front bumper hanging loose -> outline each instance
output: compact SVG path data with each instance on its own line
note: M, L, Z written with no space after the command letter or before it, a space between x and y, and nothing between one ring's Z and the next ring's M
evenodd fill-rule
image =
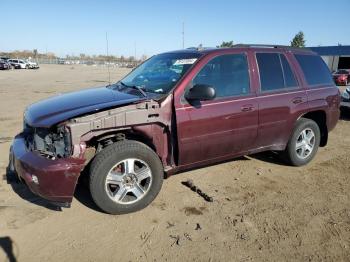
M72 201L75 188L81 171L84 167L84 159L68 157L52 160L44 157L37 153L27 149L24 136L20 134L21 135L16 136L11 147L10 158L10 170L15 172L26 184L33 193L40 196L45 199L55 203L60 203L64 206L68 206Z

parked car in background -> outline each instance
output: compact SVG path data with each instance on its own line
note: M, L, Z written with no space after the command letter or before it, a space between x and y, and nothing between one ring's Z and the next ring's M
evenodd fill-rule
M25 61L27 64L29 69L39 69L39 67L38 63L30 61L31 60L27 60Z
M11 148L9 170L17 174L35 194L66 207L70 206L81 171L87 170L91 195L96 204L107 213L120 214L137 211L149 205L155 198L161 189L164 177L182 171L211 164L241 156L271 150L277 152L289 165L300 166L308 164L316 155L318 148L327 145L329 132L335 128L339 118L340 95L327 66L319 55L308 50L276 46L253 46L239 45L233 48L202 50L182 50L155 55L143 63L118 82L107 86L59 95L28 106L24 114L23 131L15 137Z
M8 59L7 62L11 64L15 69L28 69L29 67L29 66L24 60L20 59Z
M11 65L5 61L4 60L0 60L0 70L7 70L11 69Z
M0 60L6 61L11 58L7 57L0 57Z
M350 87L349 87L342 93L341 97L341 101L340 106L342 109L350 109Z
M333 73L333 78L334 82L338 85L345 85L345 86L349 84L350 82L350 69L340 69Z

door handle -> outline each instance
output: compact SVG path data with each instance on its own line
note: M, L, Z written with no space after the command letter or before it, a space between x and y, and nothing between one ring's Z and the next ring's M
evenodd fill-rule
M292 99L292 103L295 104L299 104L303 102L303 98L301 97L296 97Z
M249 112L254 110L254 106L252 105L245 105L241 107L241 111L244 112Z

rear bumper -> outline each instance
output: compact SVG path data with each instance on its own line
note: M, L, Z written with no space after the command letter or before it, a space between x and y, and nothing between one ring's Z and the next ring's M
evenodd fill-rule
M53 202L64 203L71 203L76 185L81 171L84 167L84 159L69 158L53 160L48 159L34 152L28 151L26 147L24 138L20 135L17 135L14 140L11 149L11 157L10 166L13 166L14 170L21 179L25 181L30 190L35 194L40 196L43 198Z

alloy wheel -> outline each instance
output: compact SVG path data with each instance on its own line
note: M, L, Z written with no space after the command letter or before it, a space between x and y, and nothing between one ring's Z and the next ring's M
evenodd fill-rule
M305 159L310 156L313 151L315 144L315 134L312 129L308 128L302 130L297 139L296 145L295 149L298 157L301 159Z
M152 173L150 168L147 163L139 159L133 158L129 158L124 160L117 163L109 172L106 177L105 185L105 189L108 196L114 201L120 204L131 204L136 202L143 198L146 195L150 188L152 183Z

